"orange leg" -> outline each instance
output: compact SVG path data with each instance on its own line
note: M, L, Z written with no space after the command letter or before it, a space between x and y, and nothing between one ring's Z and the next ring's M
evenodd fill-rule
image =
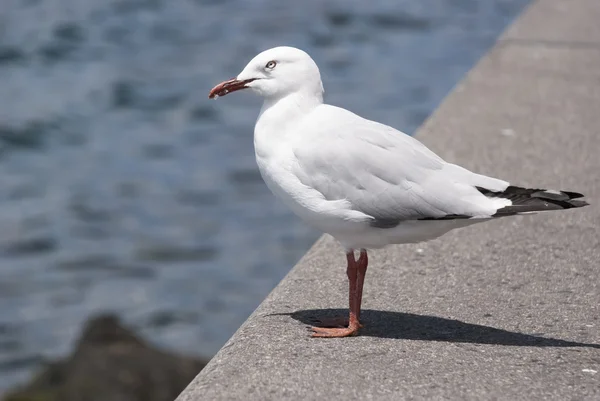
M366 274L368 263L368 258L366 250L362 249L360 255L358 262L357 271L358 269L357 276L357 281L358 303L358 319L360 319L360 315L362 300L362 294L363 290L364 280Z
M359 321L362 296L362 291L368 262L366 250L362 250L358 261L355 259L353 251L347 253L347 274L349 281L349 312L348 327L338 328L333 328L313 327L313 337L331 338L338 337L345 337L355 335L362 326Z

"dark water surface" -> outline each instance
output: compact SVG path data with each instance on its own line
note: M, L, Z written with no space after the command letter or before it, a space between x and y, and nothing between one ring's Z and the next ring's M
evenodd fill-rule
M84 319L98 311L113 310L155 343L186 353L210 356L221 346L319 235L305 226L270 195L256 171L252 146L252 129L261 103L245 92L214 101L207 100L208 89L222 80L236 75L256 52L278 45L292 45L307 50L320 65L328 101L412 133L465 73L494 42L500 32L523 8L529 0L398 0L394 1L168 0L2 0L0 7L0 342L0 390L24 380L41 361L68 353Z

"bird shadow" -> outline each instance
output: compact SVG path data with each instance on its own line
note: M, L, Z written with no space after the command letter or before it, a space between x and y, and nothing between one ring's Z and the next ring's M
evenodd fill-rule
M443 318L439 317L389 311L382 311L365 309L361 313L361 322L365 326L359 331L359 336L366 336L383 338L460 343L487 344L513 346L548 347L586 347L600 349L600 344L591 344L540 336L544 333L524 334L482 325L468 323L457 320ZM298 321L311 326L319 326L321 321L348 314L346 309L312 309L280 314L276 315L287 315Z

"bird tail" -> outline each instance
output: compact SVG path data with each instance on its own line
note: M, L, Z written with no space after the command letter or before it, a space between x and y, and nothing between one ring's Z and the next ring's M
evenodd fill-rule
M575 192L525 188L513 186L508 186L504 191L498 192L491 191L484 188L476 187L482 194L490 198L498 198L510 200L513 204L499 209L492 217L500 217L533 212L540 211L560 210L581 207L589 205L585 200L575 200L585 196Z

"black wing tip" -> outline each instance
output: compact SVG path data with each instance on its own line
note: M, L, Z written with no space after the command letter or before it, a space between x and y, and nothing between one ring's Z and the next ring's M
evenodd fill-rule
M549 210L558 210L576 208L587 206L590 204L583 200L574 200L585 196L577 192L527 188L513 186L509 186L503 191L493 191L479 187L475 187L484 195L491 198L501 198L510 200L513 205L499 209L494 217L518 214L522 213Z
M584 197L586 195L581 194L581 193L566 191L559 191L568 196L569 196L569 199L575 199ZM587 205L589 205L588 203Z
M545 198L554 198L567 200L581 198L586 195L577 192L542 189L527 188L510 185L503 191L495 191L485 188L477 186L475 188L483 194L489 197L496 197L509 199L512 197L521 196Z
M577 208L591 205L586 201L584 200L573 200L569 202L572 206L573 208Z

